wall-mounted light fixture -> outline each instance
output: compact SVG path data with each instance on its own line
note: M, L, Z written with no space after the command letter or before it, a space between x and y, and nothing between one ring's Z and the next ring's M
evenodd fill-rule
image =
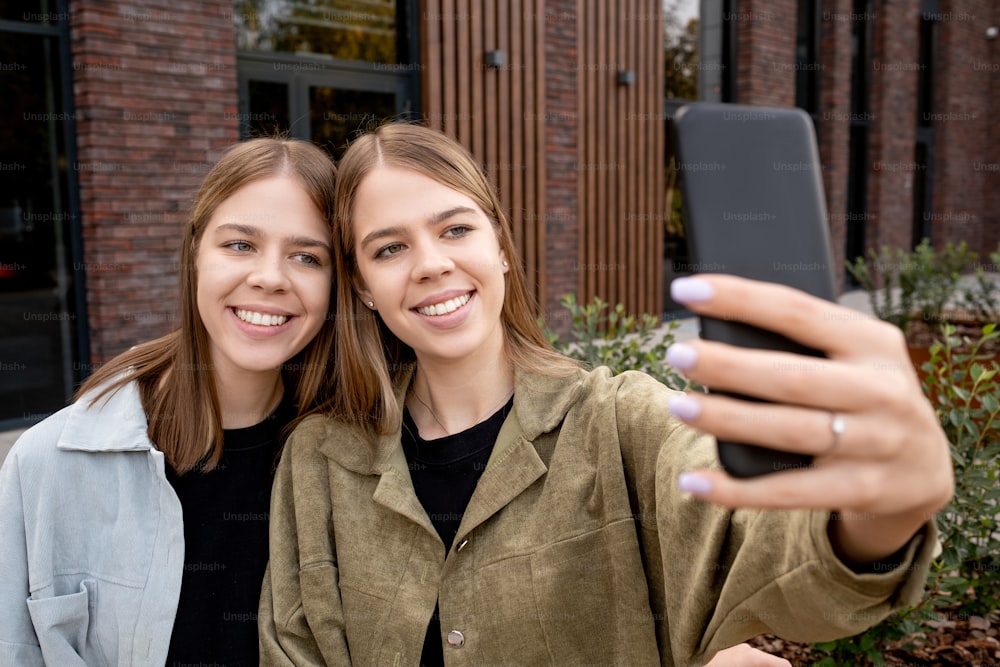
M617 72L617 84L624 86L630 86L634 84L636 80L636 76L634 70L622 70Z
M497 69L505 65L505 52L501 50L492 50L485 53L485 64L488 68Z

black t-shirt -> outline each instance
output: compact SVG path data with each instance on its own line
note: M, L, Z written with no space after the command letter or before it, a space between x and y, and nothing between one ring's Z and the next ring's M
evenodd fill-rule
M254 426L224 431L223 455L218 466L209 472L192 471L180 477L168 470L167 476L182 504L185 545L184 567L178 609L168 650L167 666L195 664L231 667L257 667L259 663L257 620L260 591L268 556L268 524L270 495L282 429L295 415L295 407L286 399L271 416Z
M418 430L408 411L404 411L402 442L415 492L448 551L451 547L465 511L490 456L502 425L513 405L513 397L507 404L486 420L459 433L428 441L420 438ZM444 662L439 613L436 607L425 637L420 663L422 667L442 667Z

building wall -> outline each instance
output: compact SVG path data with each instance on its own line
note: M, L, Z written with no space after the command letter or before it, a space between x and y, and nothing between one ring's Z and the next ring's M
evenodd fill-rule
M660 313L662 301L661 277L663 216L662 12L652 0L524 0L506 3L426 0L421 14L423 111L431 124L460 139L486 167L508 211L528 279L552 328L564 332L569 324L559 300L572 292L583 303L598 297L613 304L621 302L631 312ZM492 68L485 63L486 53L500 51L505 62ZM619 82L619 72L631 72L632 83Z
M768 106L793 106L795 101L795 51L797 4L795 0L741 0L734 18L736 23L737 41L736 65L738 78L735 103Z
M941 0L937 20L937 59L934 65L934 153L931 168L932 204L928 214L934 245L964 240L984 257L1000 240L1000 190L998 96L1000 38L990 40L984 35L987 27L1000 25L1000 6L990 0ZM870 121L867 167L867 209L863 214L866 247L911 247L914 222L914 181L924 169L915 159L918 118L918 83L921 70L919 47L921 4L907 0L876 1L874 14L868 17L872 30L870 109L864 119ZM830 221L835 267L843 280L846 239L851 120L859 120L851 107L852 24L855 18L852 0L823 0L821 27L821 87L817 129ZM793 0L742 0L733 19L737 27L735 103L791 107L795 102L795 45L797 2Z
M818 140L823 170L823 179L827 200L834 266L837 271L837 285L843 284L845 271L845 243L849 215L847 210L850 127L855 115L851 108L851 68L843 66L845 53L851 54L851 24L852 0L826 0L823 4L821 45L820 106Z
M1000 237L1000 93L1000 37L988 40L985 33L988 26L1000 26L1000 6L993 0L942 0L940 4L939 39L939 64L935 102L935 136L934 213L931 221L933 238L937 244L967 240L973 247L984 251L996 250Z
M96 365L137 343L165 333L176 324L177 280L179 233L195 191L209 166L216 161L222 148L238 140L235 42L229 0L198 2L162 0L133 4L78 0L70 3L73 85L77 115L78 160L74 166L80 185L91 360Z
M920 71L918 45L920 12L919 3L906 1L880 2L874 19L871 94L871 134L869 154L868 207L873 214L867 222L867 244L872 247L891 246L910 247L913 210L913 187L915 172L921 167L914 160L917 107L917 84Z

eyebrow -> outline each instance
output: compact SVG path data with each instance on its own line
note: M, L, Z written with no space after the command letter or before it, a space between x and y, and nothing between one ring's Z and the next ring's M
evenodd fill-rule
M215 232L225 231L235 231L249 237L261 238L264 234L258 227L250 225L234 223L224 223L217 226ZM321 240L305 236L288 236L283 239L287 244L299 247L317 247L326 249L328 252L332 251L330 244Z
M477 209L466 206L455 206L455 207L433 214L426 221L427 226L433 226L453 217L459 215L469 213L476 213ZM385 237L399 235L404 232L403 228L398 226L391 226L371 232L362 239L360 246L365 247L372 242Z

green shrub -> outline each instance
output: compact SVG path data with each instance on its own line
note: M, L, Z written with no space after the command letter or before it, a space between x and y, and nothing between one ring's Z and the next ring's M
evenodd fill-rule
M847 270L868 294L873 313L879 318L894 324L906 333L913 318L918 316L929 322L939 322L948 303L959 296L958 287L962 274L971 270L977 259L977 254L969 249L964 241L956 246L949 242L940 252L931 247L930 240L926 238L912 251L884 246L879 252L869 249L868 258L858 257L846 264Z
M883 664L882 654L892 643L904 640L922 630L924 622L942 620L945 614L965 618L974 615L985 615L1000 607L1000 399L1000 378L995 359L983 351L992 348L1000 334L995 323L983 327L979 338L958 338L954 325L944 324L941 328L941 340L931 348L931 357L922 367L924 392L931 401L950 444L956 484L953 500L936 518L943 550L932 565L927 582L927 595L918 607L901 610L860 635L813 645L815 650L826 655L816 664L825 667L846 664Z
M666 349L675 342L674 332L680 323L672 321L662 330L654 316L645 313L638 317L625 313L624 305L620 303L609 309L609 305L598 297L586 305L577 304L574 294L563 296L562 303L572 317L570 340L561 342L558 335L547 329L546 334L555 347L565 354L584 363L589 369L607 365L615 374L628 370L643 371L672 389L701 389L672 368L665 360Z

